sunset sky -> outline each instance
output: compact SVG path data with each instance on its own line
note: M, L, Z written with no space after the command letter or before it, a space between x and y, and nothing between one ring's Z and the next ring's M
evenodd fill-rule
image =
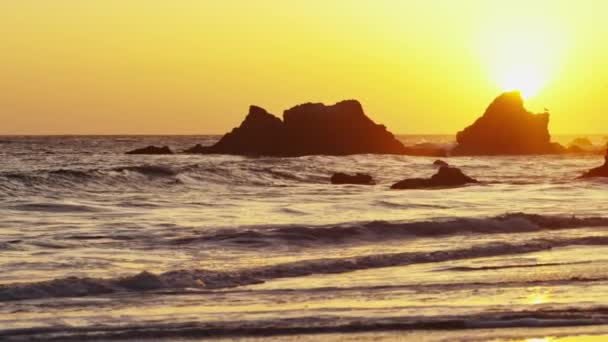
M20 0L0 2L0 134L181 134L222 133L240 123L250 104L257 104L278 115L294 104L313 101L331 103L352 97L361 101L369 115L396 133L453 133L472 122L501 91L519 87L529 98L529 108L536 111L551 109L551 133L608 133L608 0L555 1L347 0L87 0Z

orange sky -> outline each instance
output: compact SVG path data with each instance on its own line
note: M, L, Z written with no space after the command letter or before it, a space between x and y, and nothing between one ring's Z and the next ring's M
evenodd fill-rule
M552 111L552 133L608 133L608 44L607 0L556 1L344 0L208 0L52 0L22 0L0 2L0 134L181 134L222 133L239 124L250 104L257 104L278 115L294 104L310 101L332 103L346 98L358 98L375 121L386 124L394 133L454 133L475 119L499 92L517 86L529 94L530 109L541 111L545 106Z

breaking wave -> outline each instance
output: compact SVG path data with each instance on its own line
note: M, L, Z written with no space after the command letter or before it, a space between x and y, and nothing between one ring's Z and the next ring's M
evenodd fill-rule
M444 236L466 234L506 234L532 232L539 231L594 227L608 227L608 218L600 217L592 217L584 218L513 213L490 218L460 218L448 220L408 222L394 222L378 221L356 224L346 224L322 226L305 226L297 225L243 229L225 229L211 233L207 231L192 235L173 239L168 243L178 245L205 244L233 244L242 247L251 246L257 248L261 245L289 245L305 247L312 247L331 244L386 241L394 239L407 238Z
M136 275L109 279L72 277L32 283L10 284L0 286L0 301L4 301L61 297L72 297L107 294L109 293L193 288L206 290L228 288L261 283L272 279L300 277L316 274L335 274L367 269L409 265L424 263L431 263L487 257L528 253L575 245L608 245L608 237L603 236L563 239L541 239L519 244L503 243L493 243L465 248L431 252L410 252L368 255L340 258L306 260L233 271L216 271L200 269L188 270L177 270L156 274L144 271Z

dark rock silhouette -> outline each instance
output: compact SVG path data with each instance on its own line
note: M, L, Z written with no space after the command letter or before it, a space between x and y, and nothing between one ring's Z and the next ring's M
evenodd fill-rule
M286 138L286 134L283 123L280 119L269 113L265 109L255 106L250 106L248 114L240 126L223 136L216 144L209 148L210 153L240 154L241 155L282 155L287 154Z
M608 177L608 150L607 148L604 165L601 166L590 170L581 176L583 178L605 177Z
M506 92L497 97L489 106L481 117L476 120L473 124L457 134L457 145L452 152L455 155L510 155L543 154L562 153L561 145L551 143L548 129L549 113L533 114L525 109L523 100L519 92Z
M351 175L343 173L335 173L331 178L331 184L347 184L370 185L374 185L375 183L372 176L366 174L360 173L354 174L356 175Z
M308 103L294 107L284 112L284 122L294 154L301 155L321 154L338 155L373 153L378 154L398 154L403 153L404 146L387 130L385 126L376 124L366 116L360 103L354 100L346 100L331 106L326 106L319 103Z
M201 144L196 144L196 145L190 148L183 151L182 153L191 154L205 154L210 153L210 147L206 146L202 146Z
M173 154L173 152L169 147L165 146L161 147L152 146L148 146L146 147L126 152L126 154L135 154L156 155L160 155Z
M427 188L450 187L462 186L471 183L478 183L478 181L466 175L459 169L455 167L443 166L430 178L416 178L406 179L392 185L390 189L422 189Z
M433 165L440 167L449 167L449 164L446 162L442 160L438 160L440 159L433 161Z
M196 146L186 151L190 153L214 153L248 155L290 156L319 155L342 155L371 153L378 154L404 154L404 146L382 125L376 124L366 116L360 103L354 100L348 100L329 106L318 103L309 103L297 106L285 111L283 121L259 107L251 106L247 116L241 125L222 137L220 141L211 147Z

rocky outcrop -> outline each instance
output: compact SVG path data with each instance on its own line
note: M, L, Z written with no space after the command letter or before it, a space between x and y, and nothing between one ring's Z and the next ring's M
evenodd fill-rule
M343 173L336 173L332 175L330 180L332 184L340 185L343 184L371 185L375 184L372 176L366 174L360 173L354 174L356 175L351 175Z
M378 154L398 154L403 153L403 145L382 125L375 124L364 112L360 102L353 100L339 102L331 106L326 106L320 103L308 103L294 107L284 112L284 122L293 154L298 155L313 155L317 154L340 155L373 153Z
M214 145L209 148L210 153L216 153L246 155L285 155L288 151L288 146L285 146L286 140L286 132L282 121L262 108L255 106L250 106L249 112L241 125L225 135Z
M442 160L438 159L433 162L433 165L439 167L449 167L449 164L446 162Z
M478 183L478 181L466 175L459 169L455 167L442 166L437 173L430 178L412 178L401 181L392 185L390 189L415 189L436 188L453 187L462 186L471 183Z
M186 151L192 153L213 153L247 155L291 156L318 155L343 155L372 153L377 154L403 154L404 146L382 125L375 124L364 112L360 102L353 100L348 100L329 106L318 103L309 103L297 106L285 111L283 121L259 107L251 106L248 115L239 127L222 137L220 141L214 145L206 148L201 145Z
M590 170L584 174L583 174L582 178L606 177L608 177L608 150L607 148L604 165Z
M173 151L168 147L167 146L159 147L153 146L151 145L146 147L126 152L126 154L133 154L154 155L162 155L173 154Z
M451 153L455 155L515 155L560 153L562 149L559 145L551 143L548 129L549 113L533 114L525 109L523 100L519 92L508 92L502 94L492 102L481 117L476 120L473 124L457 134L457 144Z
M182 152L182 153L191 154L206 154L210 153L210 147L208 146L204 146L200 144L196 144L196 145L183 151Z

